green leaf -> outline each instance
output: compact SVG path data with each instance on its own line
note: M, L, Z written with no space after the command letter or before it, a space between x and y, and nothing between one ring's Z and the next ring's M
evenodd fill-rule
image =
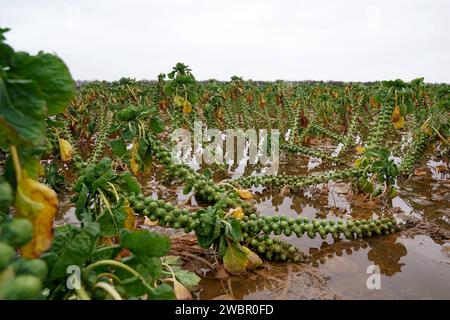
M223 235L220 237L219 244L217 252L219 256L220 257L222 258L226 252L227 247L227 243L225 235Z
M201 279L196 273L186 270L182 269L175 272L174 272L176 279L188 289L191 290L195 288L198 284Z
M134 193L139 193L141 189L141 187L138 181L130 172L127 171L123 173L120 176L125 186L126 191Z
M149 298L152 300L171 300L175 299L175 295L171 286L166 284L162 284L150 291L149 292Z
M39 87L46 102L48 115L55 115L65 110L69 101L75 96L75 84L65 63L58 57L52 54L44 53L40 53L35 56L31 56L25 53L20 52L16 54L15 64L15 68L11 70L15 77L22 79L32 80Z
M24 144L31 145L39 145L44 143L45 137L45 118L49 115L54 115L64 110L68 103L75 94L75 85L66 66L62 60L56 56L44 53L32 56L24 52L14 52L7 44L0 43L0 61L4 70L0 75L0 143L12 142L16 145Z
M104 209L101 215L97 217L96 221L100 226L100 231L101 235L105 237L109 237L116 236L119 232L124 226L127 217L127 213L125 211L121 203L115 207L111 209L111 213L108 209Z
M109 143L113 154L116 156L121 158L122 157L127 153L125 142L122 138L118 138L120 139L113 140Z
M63 176L58 173L58 169L55 163L53 162L46 166L46 183L50 185L53 189L58 189L65 184L65 181Z
M186 185L184 187L182 193L183 191L183 195L186 195L190 193L193 187L194 186L190 183L186 183Z
M199 223L197 226L195 231L199 245L204 248L209 248L220 236L221 229L222 225L220 217L218 217L217 213L213 208L209 207L207 210L199 211L204 213L201 213L199 219Z
M243 241L243 237L240 223L235 219L232 219L229 223L229 225L226 225L226 236L230 238L231 240L239 242Z
M0 76L0 143L9 144L10 142L26 144L40 144L44 143L45 135L45 122L43 121L46 115L46 101L40 95L39 87L35 83L14 84L6 84L4 79Z
M150 121L150 127L154 133L160 133L164 131L164 123L160 118L159 116L154 116Z
M82 267L90 258L95 248L96 243L99 236L99 226L95 223L84 223L83 229L71 225L67 225L57 228L54 237L51 248L40 257L46 261L50 271L49 274L51 280L61 278L67 276L67 266L74 265Z
M120 244L122 248L126 248L128 249L139 257L160 257L166 255L170 249L170 241L168 237L159 234L144 230L133 231L122 229L120 235L121 240Z

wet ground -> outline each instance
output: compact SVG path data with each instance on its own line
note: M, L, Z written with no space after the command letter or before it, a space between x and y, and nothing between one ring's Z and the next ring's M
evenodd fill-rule
M450 299L450 185L449 164L442 161L429 161L409 179L398 182L399 194L392 200L384 203L362 201L363 197L352 193L351 185L344 183L331 183L307 188L299 192L282 194L259 188L252 189L258 211L266 215L281 214L294 217L300 215L318 219L349 218L367 219L373 217L394 215L400 221L421 221L421 227L391 235L358 240L340 240L336 242L330 237L324 241L318 237L312 240L305 235L301 238L292 237L283 239L297 246L312 256L314 262L302 265L275 263L266 263L263 268L244 277L232 277L226 280L218 280L206 269L201 270L204 277L196 294L201 299ZM280 164L280 173L303 175L337 168L323 165L320 160L297 157L283 158ZM180 187L160 188L153 177L142 181L144 189L165 198L172 198L175 202L186 201L195 206L195 199L182 195ZM259 173L259 168L239 166L227 173L226 178ZM75 222L72 209L69 205L61 209L63 213L58 223ZM217 173L213 176L220 181L224 177L224 173ZM373 272L377 270L381 273L379 279L374 278Z
M399 195L386 203L362 201L362 196L352 194L351 187L348 183L333 183L308 188L299 193L282 194L257 188L252 189L256 197L256 205L259 211L266 215L281 214L294 217L300 215L318 219L349 218L367 219L373 217L394 215L398 220L405 221L415 220L422 221L423 228L402 232L394 235L375 237L365 240L341 240L336 242L330 237L324 241L319 236L312 240L305 235L301 238L292 237L283 239L299 247L313 257L312 269L280 264L276 264L269 276L280 281L271 280L259 275L248 278L242 277L234 279L225 287L214 284L214 280L204 280L200 298L211 299L217 296L229 295L231 289L236 299L278 299L281 291L285 299L315 299L319 298L342 299L450 299L450 176L448 172L449 164L442 161L431 161L423 164L422 170L416 170L416 175L398 183ZM333 168L323 166L318 159L290 158L281 166L281 173L302 175ZM369 289L367 283L369 278L369 287L375 287L372 275L377 267L380 273L379 288Z

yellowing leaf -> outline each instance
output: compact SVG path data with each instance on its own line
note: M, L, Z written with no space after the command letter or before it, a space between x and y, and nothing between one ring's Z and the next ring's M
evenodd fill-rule
M63 139L59 138L59 142L60 152L61 158L64 162L71 161L74 154L74 152L73 148L69 142Z
M363 160L362 158L359 158L355 160L354 164L355 168L359 168L360 167Z
M184 105L185 99L182 97L178 95L177 94L174 98L174 103L178 106L180 107Z
M221 120L222 118L223 120L223 108L219 108L217 111L217 115L216 113L217 118Z
M401 116L401 112L399 106L396 105L393 112L392 117L392 122L394 126L396 129L400 129L404 127L404 118L405 117Z
M136 141L133 142L133 148L132 146L131 153L130 168L134 175L138 175L139 171L139 165L136 159L137 156L138 158L139 143Z
M124 208L127 215L127 217L125 221L124 226L126 229L133 230L135 225L136 217L132 208L131 208L129 205Z
M243 209L240 207L233 209L230 210L229 214L233 217L239 220L243 219L244 215Z
M56 214L58 205L58 201L56 193L51 189L44 185L32 179L28 178L26 171L23 170L17 186L16 202L15 203L16 216L29 219L33 224L33 237L30 243L21 248L22 256L29 258L36 258L50 247L53 235L53 219Z
M404 117L400 116L399 120L395 122L393 122L394 127L397 129L402 129L404 126L405 120L404 122Z
M188 114L186 113L191 113L192 111L192 106L190 102L186 99L183 104L183 113Z
M250 270L262 265L263 263L260 257L255 253L248 248L244 246L241 246L241 248L246 255L248 260L247 263L246 268Z
M364 152L366 150L365 147L361 146L356 146L356 148L355 148L357 153L360 154Z
M154 221L151 221L148 217L144 216L144 225L151 226L149 227L157 226L158 224L158 220Z
M397 122L401 116L401 114L399 106L396 105L393 111L392 118L392 122Z
M247 273L246 272L248 261L248 259L246 254L237 244L231 243L226 249L225 253L223 257L223 261L225 269L230 273L235 275Z
M425 133L429 136L433 135L432 134L432 129L428 122L429 121L427 121L423 123L421 127L421 131Z
M242 199L253 199L253 195L250 191L243 189L238 189L237 191L239 195Z

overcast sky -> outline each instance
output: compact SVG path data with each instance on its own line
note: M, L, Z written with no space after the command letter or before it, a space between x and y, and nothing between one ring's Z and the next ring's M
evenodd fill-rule
M14 48L35 53L40 49L56 53L66 61L75 79L88 80L96 79L115 80L124 76L139 79L155 79L159 73L168 73L177 62L183 62L191 67L198 80L214 78L228 81L232 75L240 75L246 79L263 80L329 80L362 81L400 78L407 80L423 76L427 82L450 82L450 0L406 0L402 1L384 0L307 1L219 0L166 0L128 1L110 0L98 1L86 0L58 1L0 0L0 25L13 28L6 38Z

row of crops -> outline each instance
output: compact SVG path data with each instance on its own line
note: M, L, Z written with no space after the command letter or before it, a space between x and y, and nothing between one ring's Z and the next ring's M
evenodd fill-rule
M0 299L187 299L201 278L184 268L181 258L169 254L170 238L136 224L138 217L144 217L156 225L195 234L199 247L214 250L217 260L230 274L241 275L267 261L309 263L308 255L280 237L349 239L384 236L402 230L402 221L382 212L370 219L311 219L301 216L293 218L282 214L262 215L252 202L254 188L296 192L312 186L336 182L351 182L355 192L364 194L367 202L378 198L384 204L397 195L397 180L408 178L420 164L431 156L448 157L450 148L450 86L425 84L422 78L407 82L399 80L370 83L289 83L281 81L262 83L232 77L231 82L197 81L188 66L178 63L168 74L160 74L157 81L152 82L123 79L119 81L75 83L63 61L55 55L43 53L35 55L16 51L5 43L6 29L0 29L0 146L1 150L0 181ZM197 168L187 163L177 163L170 154L174 144L168 134L179 127L193 131L196 121L202 121L204 128L231 129L277 129L281 133L280 149L283 157L310 157L321 159L327 169L308 175L265 174L262 167L258 174L216 179L214 172L231 172L234 166L221 163ZM192 211L176 200L147 193L139 181L147 176L156 176L159 184L175 186L182 194L195 198L197 205ZM78 223L54 227L60 202L69 194ZM336 153L317 147L312 141L327 140L338 148Z

